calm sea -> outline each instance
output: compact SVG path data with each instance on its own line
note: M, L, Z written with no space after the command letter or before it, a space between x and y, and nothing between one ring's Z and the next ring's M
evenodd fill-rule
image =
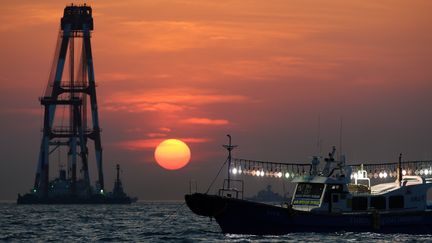
M144 242L354 242L358 241L375 242L432 241L432 235L386 235L370 233L356 233L344 232L328 234L306 233L291 234L280 236L225 235L221 233L217 223L208 218L196 216L181 202L142 202L130 205L17 205L13 203L0 203L0 241L26 241L30 242L41 241L77 241L81 242L90 241L110 241L119 242L123 241Z

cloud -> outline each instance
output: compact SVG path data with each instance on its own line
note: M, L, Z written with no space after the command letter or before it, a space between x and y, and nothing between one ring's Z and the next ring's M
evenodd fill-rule
M229 123L229 121L225 119L218 119L200 118L190 118L182 120L181 119L181 123L197 125L228 125Z
M132 74L129 72L103 72L98 74L98 79L103 80L103 82L112 81L126 81L135 80L139 78L139 76Z
M11 3L12 4L4 4L3 8L2 15L0 15L0 32L5 32L22 29L22 28L38 26L47 23L53 23L59 21L59 10L54 6L48 4L44 4L38 3L39 4L28 3L16 5Z
M186 109L186 106L179 105L170 103L163 103L165 102L157 103L151 103L143 102L145 103L140 103L135 106L135 110L132 110L132 112L137 111L156 111L171 112L175 112L182 111Z
M161 138L150 138L152 139L147 139L131 140L120 142L117 145L117 146L123 149L134 151L145 150L149 150L155 148L159 143L163 141L163 139Z
M164 127L160 127L159 130L165 132L169 132L172 130L170 128Z
M203 48L210 45L214 45L218 42L233 38L238 38L238 32L235 32L232 28L225 26L217 25L210 23L206 23L202 21L185 21L163 20L128 20L121 22L117 31L121 33L127 33L135 37L128 40L128 51L134 50L140 52L174 52L192 49Z
M190 138L183 138L179 139L187 143L205 143L211 141L211 139L205 138L194 138L188 137Z
M168 134L160 133L148 133L147 136L151 138L164 137L168 136L166 135Z
M124 131L130 133L140 133L145 131L144 129L140 128L128 128Z
M141 134L146 134L147 137L152 138L157 138L166 137L168 132L172 131L171 130L171 129L163 127L157 129L157 131L153 132L149 132L148 129L144 129L139 127L134 127L136 128L128 128L124 131L128 133Z
M39 108L0 108L0 112L6 114L17 114L34 115L39 116L43 115L43 109Z
M113 103L115 102L111 103L108 103L103 106L103 109L114 112L123 111L131 113L146 112L153 112L157 111L164 112L176 112L181 111L185 109L185 107L173 104L165 103L135 103L127 104L126 102L122 103L123 102Z
M206 90L190 89L163 89L161 90L157 90L137 92L138 91L130 92L118 92L113 94L111 99L103 105L104 109L112 111L143 112L152 112L156 111L163 112L178 112L204 105L226 103L241 103L249 100L246 96L233 94L220 94Z
M151 150L152 150L157 147L158 144L165 140L164 138L147 138L149 139L145 139L129 140L120 142L116 144L116 146L126 150L134 151ZM200 138L187 137L183 138L177 138L180 140L185 142L186 143L205 143L211 141L210 139L206 138Z

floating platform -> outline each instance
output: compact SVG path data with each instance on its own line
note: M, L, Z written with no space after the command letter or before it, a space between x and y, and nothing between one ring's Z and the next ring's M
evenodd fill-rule
M40 103L44 108L42 138L34 184L30 191L24 195L18 194L17 204L129 204L138 200L129 196L123 190L119 175L121 166L117 165L117 179L114 183L114 188L112 192L107 192L104 181L101 131L97 107L96 86L90 40L93 27L92 7L85 5L71 5L65 7L63 16L61 20L61 30L58 36L57 45L47 88L40 99ZM88 144L91 140L94 144L94 152L98 178L94 187L90 184L89 157ZM52 180L51 167L54 152L58 153L57 158L60 172L58 178ZM68 67L69 78L65 73L65 63L69 63ZM55 111L61 107L63 108L63 112Z
M47 193L34 189L29 193L22 195L18 194L17 204L129 204L137 201L138 198L129 196L124 192L121 179L120 178L120 165L116 165L117 174L112 192L105 192L102 190L96 190L83 180L80 180L74 183L71 179L66 179L66 173L64 170L60 170L59 177L51 181L50 181Z

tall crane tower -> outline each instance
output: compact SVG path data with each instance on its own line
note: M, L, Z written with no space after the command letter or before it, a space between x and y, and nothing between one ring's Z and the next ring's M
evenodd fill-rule
M84 196L91 193L88 159L88 141L92 140L94 144L94 151L96 159L98 179L96 185L100 193L104 193L103 161L102 156L101 131L99 124L95 78L90 37L93 30L92 8L86 5L78 6L71 5L64 8L54 59L47 87L43 96L40 101L44 108L43 133L33 191L40 197L45 198L50 197L51 189L55 186L49 181L50 169L50 154L62 147L66 147L67 155L67 176L65 171L59 175L68 181L69 192L64 192L74 196ZM64 115L59 123L60 115L56 113L59 107L66 109L68 114ZM90 105L91 119L87 119L87 105ZM77 171L79 165L82 178L78 178ZM63 122L65 117L67 121ZM65 69L69 70L68 74Z

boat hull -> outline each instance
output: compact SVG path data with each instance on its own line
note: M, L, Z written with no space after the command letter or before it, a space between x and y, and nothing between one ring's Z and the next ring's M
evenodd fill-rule
M298 211L288 207L287 208L243 200L196 193L194 194L185 196L186 202L190 209L195 213L202 216L207 216L215 218L223 233L240 234L269 235L277 235L295 232L337 232L341 231L358 232L399 233L422 234L427 234L432 233L432 211L422 211L410 212L406 211L396 212L381 212L373 211L354 213L319 213Z

